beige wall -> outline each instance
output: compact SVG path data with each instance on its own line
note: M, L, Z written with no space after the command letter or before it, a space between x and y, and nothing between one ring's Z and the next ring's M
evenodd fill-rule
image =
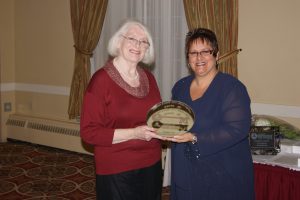
M5 123L8 117L8 113L3 111L3 107L4 103L9 102L13 105L15 102L15 96L13 91L3 91L6 89L2 87L2 83L9 83L15 81L15 35L14 22L15 18L14 14L14 1L8 0L1 0L0 3L0 76L1 90L0 101L1 105L0 110L0 142L6 140L7 133ZM14 112L14 110L11 111Z
M14 22L15 18L14 7L14 1L8 0L1 0L0 3L0 55L1 77L1 83L4 82L14 82L15 78L15 29Z
M300 86L299 82L300 68L299 59L300 52L299 48L300 44L300 25L299 21L300 17L300 1L294 0L289 0L285 1L279 0L250 0L240 0L239 33L239 47L243 49L239 57L239 76L248 86L248 88L254 102L287 105L296 106L300 106Z
M0 43L1 89L1 141L5 141L7 133L6 134L5 123L10 113L17 113L56 119L68 120L67 110L69 89L71 82L73 71L73 62L74 54L72 32L70 20L69 0L0 0ZM12 112L3 112L3 104L6 102L12 102Z
M300 126L300 86L299 82L300 70L299 58L300 52L299 48L300 44L300 25L299 21L300 17L300 1L296 0L288 0L284 1L280 0L250 0L239 0L239 47L244 50L238 56L239 61L238 65L239 77L247 86L253 103L271 104L276 110L276 105L291 107L296 113L290 115L293 117L284 117L284 119L295 125ZM281 110L283 113L277 115L289 115L288 111Z
M12 112L59 119L67 120L68 95L73 71L73 58L74 54L69 5L69 0L0 0L0 55L1 77L1 132L1 139L5 138L4 124L9 112L4 113L2 109L4 102L12 102L13 108ZM295 108L295 114L286 112L284 119L300 128L300 90L298 82L300 71L298 59L300 42L299 38L300 30L298 19L300 19L300 1L294 0L283 1L279 0L239 0L239 48L244 49L239 55L239 77L247 86L253 103L266 105L275 111L278 105L283 106L283 112L289 108Z
M60 87L69 87L71 83L73 68L73 60L74 56L73 41L71 25L69 4L69 0L17 0L15 8L16 44L16 83L37 84L41 86ZM17 112L24 113L29 113L35 116L43 116L47 118L62 119L68 119L67 111L68 103L68 92L62 95L50 94L45 93L41 94L39 90L35 92L17 92L16 107ZM30 85L25 88L30 88Z
M69 0L16 0L15 11L16 58L16 82L21 83L29 83L60 86L69 86L71 82L73 66L73 42L70 15Z

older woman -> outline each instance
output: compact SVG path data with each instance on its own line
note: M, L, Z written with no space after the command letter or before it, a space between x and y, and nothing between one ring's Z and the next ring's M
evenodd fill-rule
M94 74L86 90L81 117L81 136L84 141L94 146L94 153L96 169L96 185L97 199L106 200L156 200L161 199L162 175L161 170L161 146L160 141L161 137L156 134L154 129L146 125L146 116L148 111L152 106L161 101L161 97L159 91L155 78L150 72L138 66L140 62L147 64L151 64L154 59L154 54L152 38L146 27L137 21L126 21L112 37L109 42L108 51L113 58Z
M248 137L251 120L250 100L245 86L237 79L229 75L218 71L217 64L219 53L218 42L215 34L210 30L202 28L197 28L186 35L186 56L188 65L193 73L177 82L174 86L172 91L173 99L184 102L192 108L195 114L195 123L189 132L169 138L173 142L171 154L172 169L171 172L171 200L254 200L253 166Z

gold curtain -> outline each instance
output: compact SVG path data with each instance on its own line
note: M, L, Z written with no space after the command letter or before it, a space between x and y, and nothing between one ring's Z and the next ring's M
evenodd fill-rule
M86 88L90 78L90 58L99 40L104 20L108 2L108 0L70 0L71 18L73 35L75 54L74 65L74 69L70 93L69 100L68 114L70 119L73 119L80 116L81 108L84 92Z
M200 27L205 28L213 30L216 34L218 39L220 54L220 56L227 54L230 54L227 59L220 60L219 65L219 70L237 77L237 58L236 53L237 53L238 31L238 0L183 0L186 17L189 30ZM233 54L232 53L233 51L237 52Z

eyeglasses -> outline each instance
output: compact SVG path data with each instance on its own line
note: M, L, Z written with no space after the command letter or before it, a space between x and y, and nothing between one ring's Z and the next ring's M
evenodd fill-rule
M190 52L188 53L191 58L197 58L199 54L200 55L203 57L207 57L210 56L213 52L213 50L205 50L203 51L198 52L196 51Z
M149 47L150 45L151 44L147 41L143 40L138 40L132 37L128 37L123 35L121 36L123 37L132 45L136 45L140 46L140 47L145 49Z

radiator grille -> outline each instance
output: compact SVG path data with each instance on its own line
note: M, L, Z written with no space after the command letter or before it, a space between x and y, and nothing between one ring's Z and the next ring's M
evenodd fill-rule
M61 127L51 125L43 124L44 123L29 122L27 126L27 128L38 130L45 131L49 132L62 134L74 136L79 136L80 134L79 130L72 129Z
M73 136L80 136L80 133L79 128L73 128L68 127L68 123L64 122L59 122L48 120L43 120L41 119L37 120L33 118L20 118L12 116L7 120L6 125L9 126L22 128L29 129L33 129L39 131L38 133L48 132L51 133L55 133Z
M6 125L10 126L25 127L26 121L24 120L12 119L8 119L6 123Z

